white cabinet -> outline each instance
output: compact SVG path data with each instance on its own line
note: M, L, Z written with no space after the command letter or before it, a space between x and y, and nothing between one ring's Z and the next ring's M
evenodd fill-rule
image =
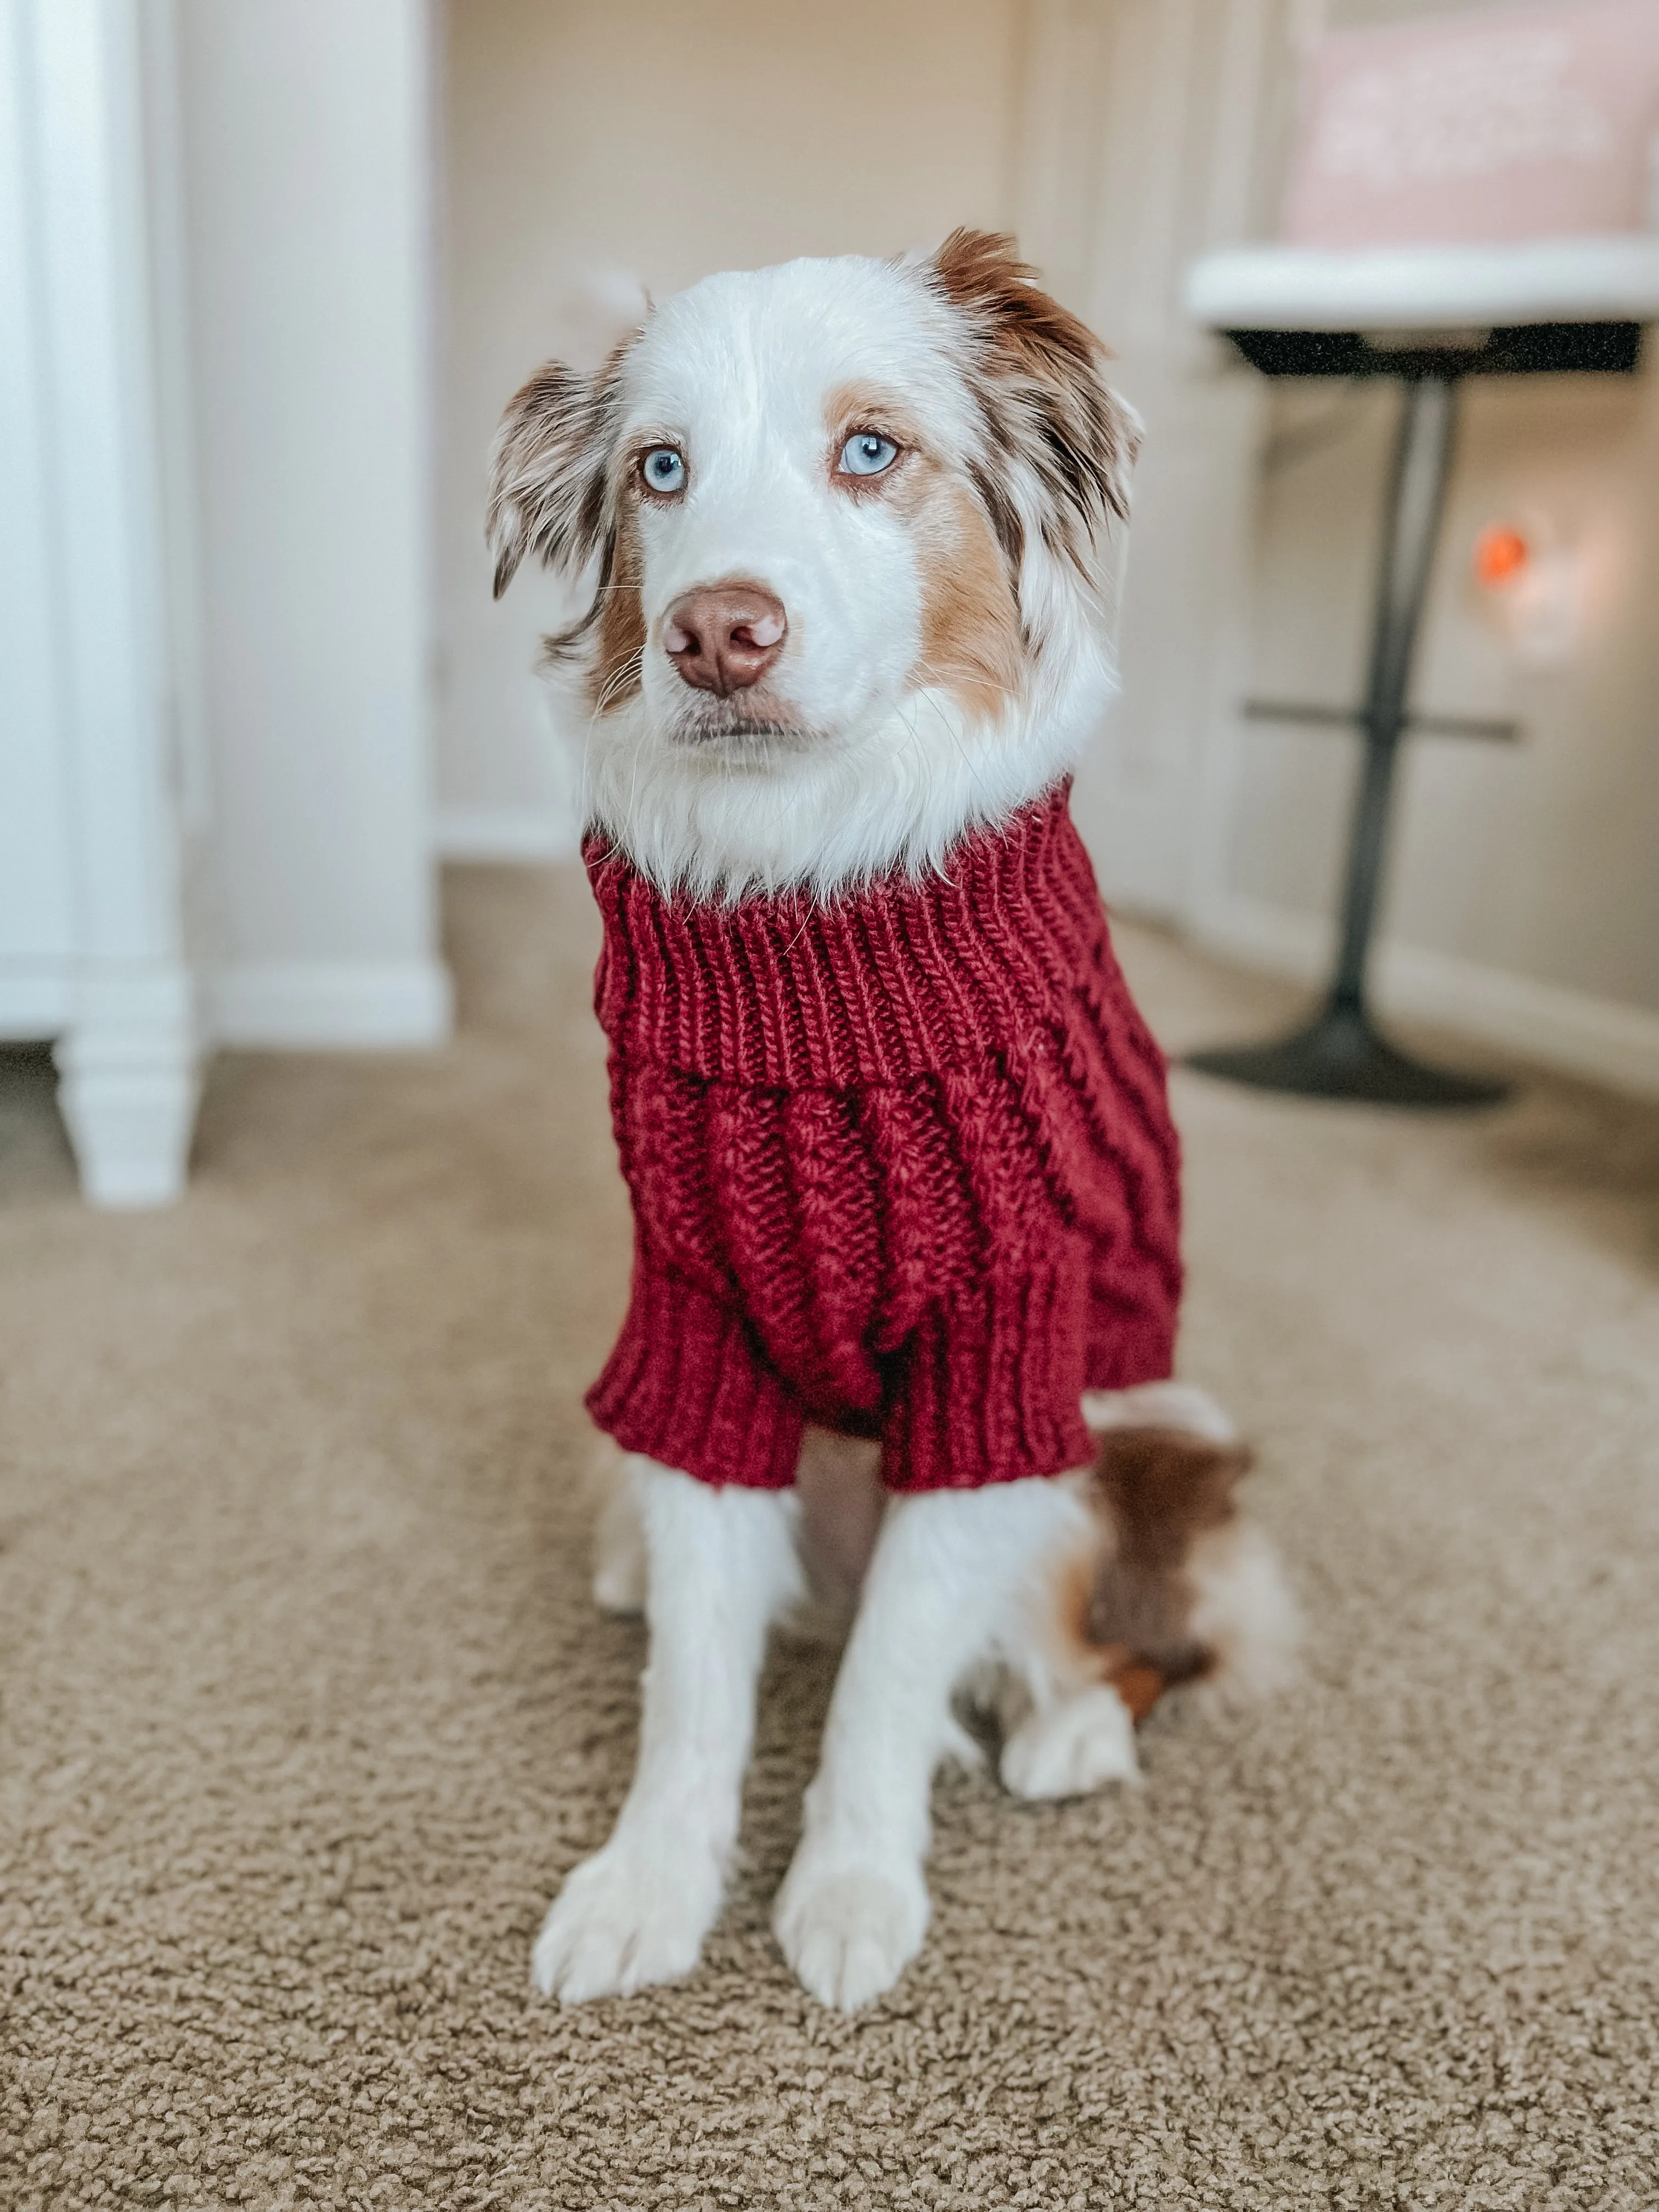
M197 1036L180 893L180 833L168 726L173 675L160 471L138 0L0 0L0 1036L56 1039L62 1105L88 1197L112 1206L161 1203L181 1187L197 1096Z
M440 1042L449 1026L447 978L437 954L428 779L434 10L428 0L0 0L0 1036L54 1041L64 1110L89 1198L114 1206L162 1202L181 1188L195 1108L198 1045L401 1049Z

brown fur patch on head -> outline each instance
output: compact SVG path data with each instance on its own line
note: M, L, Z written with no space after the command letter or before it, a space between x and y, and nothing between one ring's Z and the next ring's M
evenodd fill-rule
M550 362L524 386L508 405L492 450L487 531L496 560L495 593L499 598L528 553L572 576L598 562L594 601L574 628L544 640L543 666L591 657L587 696L596 712L610 712L638 693L646 632L640 596L641 567L634 507L617 493L616 443L621 409L621 376L631 339L620 343L592 376Z
M1025 652L1015 592L986 513L933 452L900 397L877 385L854 382L830 392L824 407L831 470L846 438L868 429L894 440L902 456L891 470L871 479L844 478L843 489L855 497L883 497L906 519L916 543L921 583L921 647L911 683L949 690L974 718L991 719L1018 691L1024 676Z
M499 599L527 554L568 573L578 573L598 556L608 572L614 528L611 466L619 415L621 371L631 339L618 344L599 370L590 375L550 361L519 390L507 407L490 453L486 537L495 556L495 594Z
M997 534L1016 572L1023 549L1024 526L1005 471L1007 457L1024 463L1041 488L1045 511L1041 525L1046 542L1086 574L1094 543L1112 517L1127 518L1127 478L1139 441L1134 417L1104 381L1105 346L1079 319L1042 289L1010 237L963 228L952 233L932 259L929 274L934 288L967 320L976 352L970 379L989 433L989 456L975 483Z
M1040 288L1037 270L1021 258L1012 236L960 227L949 234L932 262L940 286L957 305L985 312L993 322L998 343L1021 356L1034 374L1089 374L1109 355L1103 343L1080 319Z
M625 502L618 512L608 574L599 594L598 652L588 678L589 702L599 714L611 712L640 693L647 630L641 595L641 566L635 510Z
M1250 1463L1249 1452L1176 1430L1121 1428L1101 1436L1091 1487L1099 1531L1091 1552L1064 1563L1056 1595L1056 1621L1067 1668L1075 1677L1111 1680L1139 1720L1164 1689L1210 1674L1218 1656L1192 1633L1196 1593L1188 1570L1194 1544L1235 1519L1234 1489Z
M1024 672L1024 650L1017 605L1006 567L985 519L969 494L947 480L928 501L917 526L922 580L922 646L913 681L948 689L971 715L989 720L1018 691Z

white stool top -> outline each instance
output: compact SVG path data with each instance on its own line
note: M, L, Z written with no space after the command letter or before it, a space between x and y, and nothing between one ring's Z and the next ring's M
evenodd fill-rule
M1419 245L1341 250L1276 245L1229 249L1206 256L1188 268L1185 286L1186 309L1196 320L1214 329L1327 331L1487 328L1554 322L1643 322L1659 319L1659 234L1633 234L1553 238L1516 244Z

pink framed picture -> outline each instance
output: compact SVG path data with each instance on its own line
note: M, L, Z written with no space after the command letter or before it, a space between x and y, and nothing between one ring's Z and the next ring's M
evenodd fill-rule
M1288 242L1333 248L1421 242L1503 240L1648 228L1656 213L1656 153L1659 147L1659 0L1577 0L1577 4L1500 6L1326 36L1310 60L1281 228Z

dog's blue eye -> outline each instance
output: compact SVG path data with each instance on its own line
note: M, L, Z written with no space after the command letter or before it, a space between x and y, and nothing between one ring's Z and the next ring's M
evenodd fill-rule
M686 471L683 457L675 448L665 447L653 449L647 453L641 465L643 480L650 489L662 494L672 494L684 489Z
M897 456L898 448L893 441L874 433L859 433L848 439L840 456L839 472L857 476L872 476L882 472L890 467Z

